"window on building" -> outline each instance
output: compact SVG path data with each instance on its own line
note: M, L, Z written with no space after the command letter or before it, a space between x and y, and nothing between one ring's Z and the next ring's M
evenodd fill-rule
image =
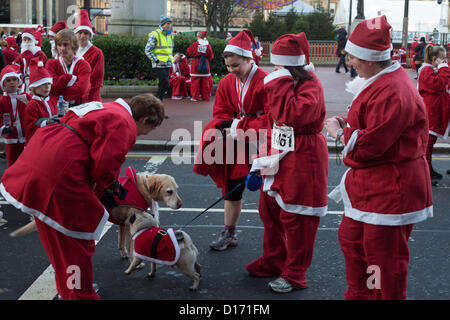
M10 1L8 0L0 0L0 23L10 24Z

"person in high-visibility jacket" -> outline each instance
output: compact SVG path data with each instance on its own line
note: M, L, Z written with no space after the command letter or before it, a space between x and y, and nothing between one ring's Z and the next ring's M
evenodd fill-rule
M170 88L169 79L169 72L173 62L173 51L174 41L172 31L172 18L166 15L160 15L160 26L149 34L149 39L145 48L145 53L152 62L152 67L155 71L159 81L158 88L157 97L162 101L166 92Z

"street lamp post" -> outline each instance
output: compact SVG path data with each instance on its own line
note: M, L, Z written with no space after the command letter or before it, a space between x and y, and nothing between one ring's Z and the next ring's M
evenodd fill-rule
M402 47L406 49L408 44L408 24L409 6L409 0L405 0L404 9L403 27L402 32Z

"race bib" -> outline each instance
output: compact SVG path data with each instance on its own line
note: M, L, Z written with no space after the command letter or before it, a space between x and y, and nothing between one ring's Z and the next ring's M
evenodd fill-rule
M274 123L272 131L271 144L272 148L283 151L295 151L295 140L294 131L292 127L284 126L278 126Z
M203 45L199 45L198 48L198 52L201 53L206 53L207 49L207 46Z
M84 116L88 113L92 111L99 110L104 108L101 102L89 102L87 103L75 106L71 108L68 110L73 112L79 116L80 118Z

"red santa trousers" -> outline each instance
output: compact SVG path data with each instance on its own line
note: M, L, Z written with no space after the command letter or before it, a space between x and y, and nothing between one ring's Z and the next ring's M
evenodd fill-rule
M303 288L308 287L306 279L306 272L312 261L315 238L321 217L290 213L280 208L275 199L264 192L261 192L259 206L260 217L264 225L263 254L261 257L246 265L247 270L253 275L263 277L280 276L290 282L294 287Z
M100 298L93 288L93 268L92 259L95 249L95 240L83 240L69 237L57 231L51 227L37 219L35 219L40 239L46 253L55 271L55 280L57 290L63 300L99 300ZM74 279L78 270L80 276L78 284Z
M176 96L187 97L188 95L186 82L186 78L183 76L174 76L169 79L169 82L172 88L172 96Z
M211 76L201 77L192 76L191 79L190 91L191 91L192 98L198 100L201 93L202 99L204 101L209 101L211 94L212 89L211 80Z
M413 225L393 226L373 225L357 221L344 216L340 225L338 233L339 242L344 255L346 267L346 276L348 287L345 293L345 300L367 300L376 299L391 300L406 299L407 278L409 259L409 248L407 243L413 227ZM374 286L375 282L368 278L376 275L376 268L379 268L379 287Z
M8 168L12 166L19 157L22 152L23 152L25 145L25 143L15 143L11 144L5 144L5 150L7 162L7 166Z

